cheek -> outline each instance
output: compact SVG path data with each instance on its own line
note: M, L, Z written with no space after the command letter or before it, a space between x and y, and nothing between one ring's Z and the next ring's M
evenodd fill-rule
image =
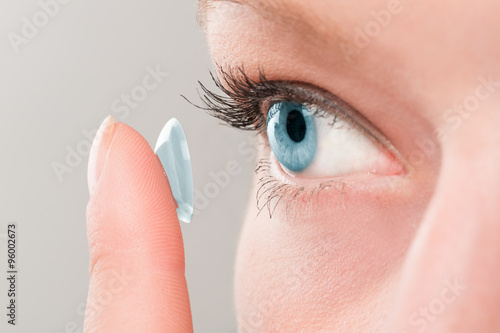
M365 327L369 322L374 332L383 321L398 272L402 261L421 215L425 201L400 193L379 197L374 194L347 193L343 195L334 190L324 191L316 198L296 198L293 205L280 204L270 219L266 208L255 218L258 212L252 200L239 245L236 267L235 288L236 304L241 332L291 331L299 327L315 328L319 331L325 327L339 329L344 327L352 330L354 326Z

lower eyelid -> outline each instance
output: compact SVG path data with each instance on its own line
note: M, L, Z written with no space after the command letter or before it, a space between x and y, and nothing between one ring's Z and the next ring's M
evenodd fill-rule
M267 159L269 165L266 171L277 181L283 184L299 187L305 187L311 189L315 187L319 187L334 183L340 184L356 190L365 189L371 186L378 187L398 181L405 177L405 170L396 158L388 151L386 152L387 156L385 157L392 159L398 163L394 166L391 173L386 175L369 173L359 173L342 176L318 178L303 178L293 174L284 169L271 151L269 151L269 156Z
M408 179L402 175L384 176L369 174L359 174L346 177L338 177L326 179L302 179L289 174L280 165L267 145L260 154L261 157L256 168L256 178L258 179L256 201L259 214L266 210L271 218L276 212L297 214L309 209L324 208L325 203L331 208L349 209L344 204L344 200L352 196L357 197L362 194L371 195L375 198L390 193L407 183Z

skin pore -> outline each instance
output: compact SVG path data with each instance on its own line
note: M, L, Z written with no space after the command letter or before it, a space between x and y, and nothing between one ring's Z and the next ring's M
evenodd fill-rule
M500 287L497 281L500 268L500 171L500 45L498 41L500 2L492 0L483 1L335 0L248 0L234 1L208 0L200 4L200 16L214 61L223 68L243 66L248 77L258 81L260 68L269 80L301 82L316 86L338 96L361 113L394 147L406 171L397 176L375 176L368 179L346 176L341 178L343 188L328 187L313 198L307 195L284 196L271 217L265 210L259 214L255 202L260 174L256 173L254 190L241 236L236 264L235 297L240 332L495 332L499 331ZM289 181L298 186L317 186L297 177L288 177L271 157L271 174L280 181ZM259 155L268 159L270 152L265 136L260 136Z

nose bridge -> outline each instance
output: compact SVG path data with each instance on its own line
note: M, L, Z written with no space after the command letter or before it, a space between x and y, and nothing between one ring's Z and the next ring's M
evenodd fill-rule
M500 122L497 127L489 130L484 127L476 127L483 132L478 135L464 135L452 141L443 148L441 168L438 183L425 218L430 221L423 223L434 224L439 222L433 221L434 217L443 216L449 216L452 221L461 221L462 225L471 224L472 221L479 221L500 223L500 174Z
M397 302L395 319L401 332L500 332L500 320L497 315L500 309L500 129L499 117L486 110L451 136L449 141L443 144L441 169L437 186L404 264Z
M487 79L481 76L473 94L468 95L463 101L461 110L463 119L457 127L447 128L447 139L441 143L441 165L437 185L423 221L419 237L423 237L427 231L441 232L435 235L443 236L442 232L450 232L454 243L460 244L462 251L467 247L473 246L476 239L482 236L483 246L479 246L484 249L484 242L490 235L488 231L499 229L500 223L500 95L497 91L500 86L500 80L494 80L493 75ZM459 238L459 233L463 233L463 238Z

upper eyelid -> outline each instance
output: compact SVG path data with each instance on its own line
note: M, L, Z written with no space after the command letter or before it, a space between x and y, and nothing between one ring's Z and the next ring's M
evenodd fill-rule
M339 118L350 124L352 127L368 136L375 142L385 145L385 138L375 126L358 111L342 99L334 94L319 87L299 81L266 81L266 85L272 85L276 91L275 95L269 96L262 96L262 100L259 106L260 111L265 120L268 111L272 104L282 101L288 101L305 104L309 107L315 116L323 118L330 117ZM264 128L261 132L265 132Z
M339 116L355 128L365 134L375 142L390 150L403 161L400 154L386 137L365 117L341 98L326 90L316 86L302 82L292 81L268 80L263 70L259 69L258 80L254 80L247 75L243 66L227 69L218 65L218 76L210 73L213 81L222 94L212 91L199 82L204 95L200 95L203 105L197 105L188 101L197 107L206 111L211 115L222 120L227 124L233 127L244 130L253 130L265 135L267 114L262 111L268 109L273 101L287 100L312 105L326 112L330 111L332 116Z
M315 116L320 117L339 117L352 125L361 131L370 133L368 129L365 129L363 123L367 121L363 116L352 107L337 96L323 89L302 82L288 81L275 81L278 90L282 91L282 95L277 98L273 97L270 103L263 102L263 110L269 109L272 103L279 101L290 101L304 104L309 107Z
M200 82L200 86L203 92L200 96L203 104L202 106L190 103L206 111L211 115L238 129L249 130L256 130L261 133L265 132L266 114L261 110L270 108L270 101L288 100L316 106L320 109L325 108L332 111L335 116L340 116L357 127L355 111L338 97L320 88L301 82L293 81L267 80L263 70L259 69L259 80L252 80L246 73L243 66L228 69L218 66L218 75L210 74L217 88L221 91L222 95L212 91ZM323 98L325 94L329 94L328 98ZM318 117L320 112L315 112Z

